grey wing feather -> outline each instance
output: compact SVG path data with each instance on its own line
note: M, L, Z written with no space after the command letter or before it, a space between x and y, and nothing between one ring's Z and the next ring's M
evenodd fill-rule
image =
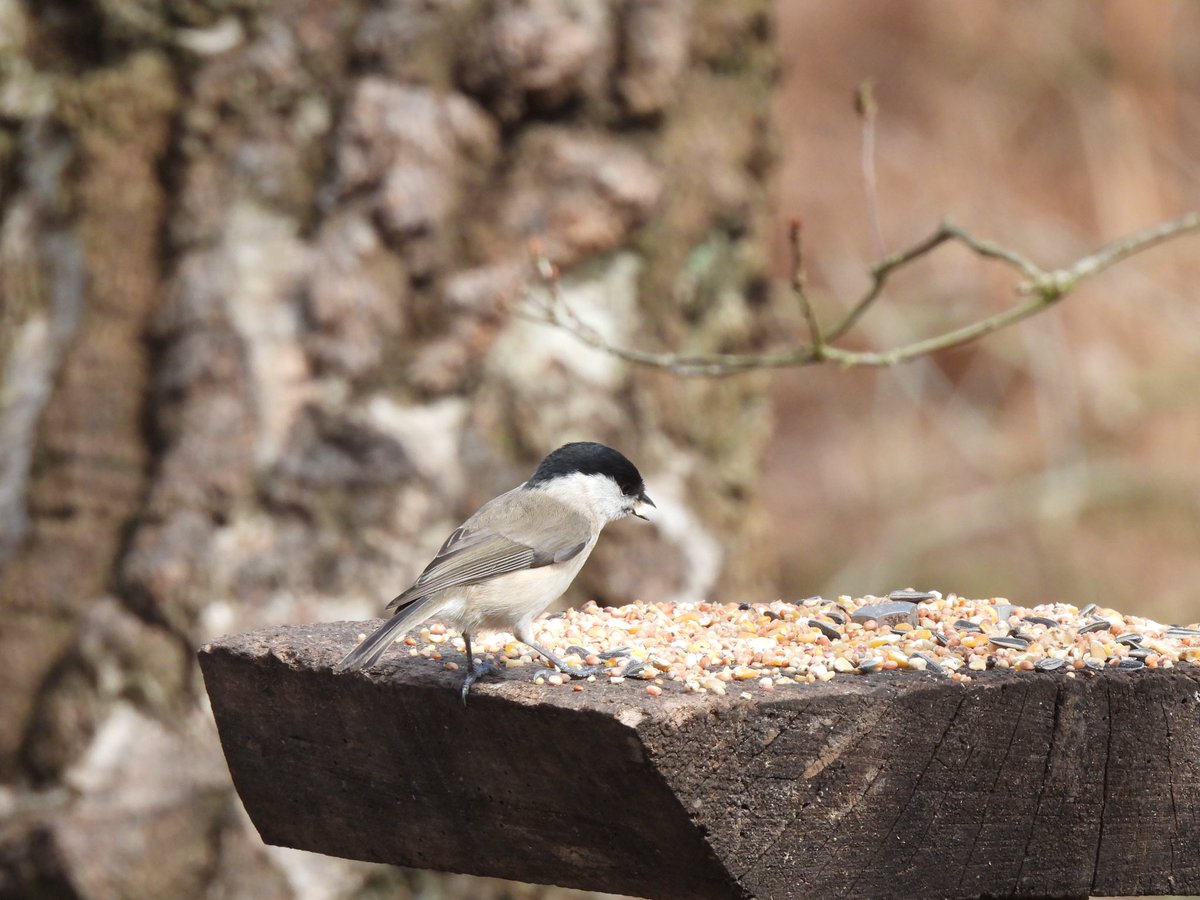
M563 547L551 553L536 554L530 565L530 569L568 561L578 555L584 548L588 542L584 541L572 546Z
M395 598L387 607L390 612L416 600L453 587L474 584L511 572L561 563L574 558L585 548L592 536L588 523L581 515L541 493L526 492L519 488L486 504L450 535L437 554L411 587Z

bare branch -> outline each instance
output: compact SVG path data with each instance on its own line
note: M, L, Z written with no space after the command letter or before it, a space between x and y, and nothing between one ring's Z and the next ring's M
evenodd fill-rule
M871 267L870 272L872 282L867 291L841 323L829 332L826 340L834 341L849 331L880 295L891 273L909 264L948 241L958 241L982 257L998 260L1016 268L1030 279L1037 278L1043 271L1032 262L1019 254L988 241L977 238L968 231L947 219L932 234L909 247L885 258Z
M868 214L877 256L883 257L886 252L879 211L875 162L875 124L878 107L874 93L874 83L866 79L857 87L854 97L854 107L862 125L861 159L860 160L868 208Z
M806 291L798 220L790 229L793 269L791 286L801 304L810 332L812 344L773 351L733 354L685 354L645 351L613 345L574 314L563 298L556 269L533 247L537 271L550 296L542 302L530 295L538 320L565 329L589 346L632 363L669 370L682 376L723 376L759 369L809 365L830 360L844 366L891 366L973 341L1034 315L1062 299L1085 280L1138 253L1179 236L1200 230L1200 211L1191 213L1121 238L1061 269L1043 270L1023 254L978 237L948 219L924 239L875 263L870 269L871 285L842 321L823 335ZM1018 306L961 327L885 351L857 351L834 347L831 343L847 333L878 298L892 273L948 242L958 242L982 258L991 259L1011 267L1025 276L1017 291L1029 298Z
M816 357L820 357L824 342L820 326L808 294L803 262L802 235L802 224L800 218L793 218L789 224L789 242L791 254L791 288L800 304L809 329L812 353Z
M1193 211L1174 219L1129 235L1112 242L1068 267L1047 273L1031 273L1029 280L1018 287L1020 292L1026 294L1056 291L1065 294L1074 288L1080 281L1098 274L1124 259L1183 234L1200 230L1200 212Z

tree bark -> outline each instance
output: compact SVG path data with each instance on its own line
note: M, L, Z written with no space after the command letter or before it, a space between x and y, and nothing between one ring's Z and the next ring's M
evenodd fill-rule
M0 772L12 814L0 834L0 895L48 885L83 896L294 895L295 861L266 854L238 811L200 695L189 648L220 633L271 623L371 615L410 581L455 523L485 499L523 479L543 452L582 436L616 444L642 467L666 516L657 532L617 529L607 536L573 594L608 601L760 591L771 568L755 476L769 422L759 377L695 383L632 370L518 315L531 238L561 267L572 308L615 338L701 350L753 347L762 340L767 303L763 243L770 163L766 119L773 67L766 2L646 0L439 3L296 0L128 4L0 1L0 373L0 616ZM364 871L331 861L328 877L352 891Z

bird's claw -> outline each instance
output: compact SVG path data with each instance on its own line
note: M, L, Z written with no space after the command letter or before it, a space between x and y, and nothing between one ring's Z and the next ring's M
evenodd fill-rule
M463 680L460 693L463 705L466 705L469 692L474 683L484 676L493 673L497 668L490 662L475 664L470 668Z
M534 680L545 679L552 675L566 675L574 679L585 679L599 674L605 671L605 667L601 665L596 666L576 667L566 666L560 667L545 667L537 669L533 674Z

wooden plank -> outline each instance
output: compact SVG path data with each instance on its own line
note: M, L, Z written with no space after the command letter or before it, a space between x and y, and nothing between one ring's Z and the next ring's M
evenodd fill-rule
M840 677L828 683L748 690L752 699L687 693L668 682L661 697L650 697L640 682L586 684L584 691L532 684L521 668L477 685L465 709L456 694L460 675L431 660L394 653L369 672L333 675L329 669L349 647L361 622L272 628L224 639L200 650L201 665L234 782L264 841L338 856L652 897L960 897L1200 893L1200 668L1086 674L985 672L965 686L918 672Z

